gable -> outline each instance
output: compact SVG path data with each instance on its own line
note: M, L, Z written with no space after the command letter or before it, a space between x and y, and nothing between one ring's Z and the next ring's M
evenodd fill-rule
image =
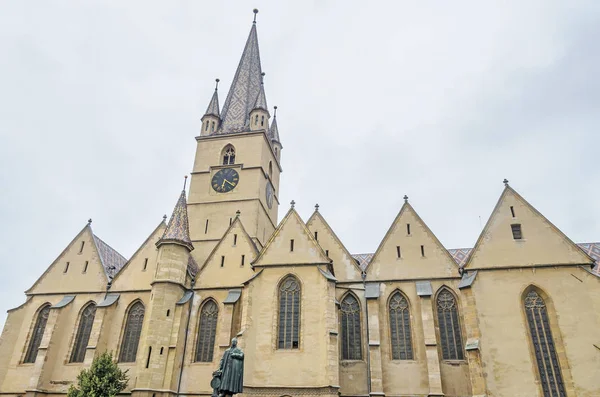
M322 216L320 212L315 211L307 223L307 227L310 231L317 242L325 252L327 256L331 259L335 277L338 281L354 280L361 281L361 272L356 261L348 251Z
M160 239L163 234L166 227L165 223L161 222L142 244L113 280L111 290L118 291L150 289L156 270L158 251L156 244Z
M594 261L548 220L515 191L507 185L469 257L465 267L474 268L488 268L514 266L530 266L554 264L590 264ZM511 225L520 225L522 235L522 239L514 239Z
M295 210L292 208L286 215L261 252L253 265L256 266L273 265L314 264L329 264L330 260L326 256L324 251L315 240L313 236Z
M367 268L367 274L369 278L382 280L406 278L429 278L453 276L458 276L456 263L445 248L418 215L410 204L405 203L385 236Z
M105 291L108 279L102 263L102 259L96 245L96 238L92 232L91 228L88 224L70 243L26 293L29 294L52 293L62 293L86 291Z
M251 264L258 254L258 252L251 238L246 231L239 217L236 217L219 242L215 247L199 271L199 276L197 276L196 286L207 287L237 286L248 280L255 274L252 268Z

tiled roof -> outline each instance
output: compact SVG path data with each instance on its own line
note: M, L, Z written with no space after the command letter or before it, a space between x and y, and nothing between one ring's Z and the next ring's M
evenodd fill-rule
M188 273L190 276L195 278L199 270L199 267L197 263L192 256L193 255L189 255L188 263L187 265L187 269Z
M205 113L205 116L212 115L217 116L215 117L220 117L219 106L218 96L218 92L216 88L209 104Z
M98 237L94 233L93 235L94 241L96 245L100 258L101 262L106 274L111 277L117 274L125 264L127 261L125 257L124 257Z
M276 114L275 114L269 130L268 136L271 142L276 142L280 143L280 139L279 137L277 121Z
M600 277L600 242L596 242L594 243L581 243L576 244L596 261L596 265L592 271L592 272ZM473 248L460 248L458 249L447 249L459 267L464 266ZM358 262L361 269L365 270L373 257L374 253L365 253L361 254L353 254L354 259Z
M185 246L192 250L193 246L189 236L189 226L187 210L187 206L185 194L185 190L183 190L179 198L173 211L172 215L163 235L157 244L159 245L168 242L174 242Z

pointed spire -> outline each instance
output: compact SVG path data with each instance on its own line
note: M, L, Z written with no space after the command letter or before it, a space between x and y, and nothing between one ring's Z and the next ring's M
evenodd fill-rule
M217 77L214 93L210 101L204 116L212 115L218 117L220 117L219 105L218 94L218 84L220 80Z
M276 118L277 106L274 106L274 115L273 120L271 124L271 126L269 130L269 139L273 142L281 143L280 140L278 130L277 120Z
M264 78L265 74L264 71L261 75L261 81L260 90L256 99L255 103L253 107L253 110L257 109L261 109L267 111L268 114L268 108L266 100L266 97L264 89Z
M240 132L249 130L249 115L255 104L261 90L262 74L256 26L256 22L254 21L228 94L223 107L220 133ZM258 11L254 9L255 15Z
M174 209L171 217L163 235L156 245L158 247L163 244L172 243L182 245L189 249L190 251L194 249L189 235L189 228L185 187L185 181L184 183L184 187ZM187 182L187 176L185 178Z

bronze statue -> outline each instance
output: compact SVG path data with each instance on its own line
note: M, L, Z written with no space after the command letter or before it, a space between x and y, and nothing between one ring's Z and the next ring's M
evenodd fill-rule
M212 397L228 397L243 392L243 372L244 354L242 350L237 347L237 339L233 338L231 342L231 347L225 351L217 371L213 372L213 378L211 382L211 386L213 389Z

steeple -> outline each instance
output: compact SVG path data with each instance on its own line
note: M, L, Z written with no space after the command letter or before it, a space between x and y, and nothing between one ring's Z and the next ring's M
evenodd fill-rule
M264 77L265 73L261 73L261 83L259 92L251 112L250 113L250 124L251 130L263 130L268 133L268 120L270 117L266 100L266 96L264 90Z
M219 128L220 122L220 117L218 95L218 85L220 80L216 79L215 91L210 101L206 111L202 118L201 135L208 135L215 132Z
M232 83L224 104L222 114L222 122L218 132L223 133L241 132L250 130L250 113L253 110L261 92L262 72L259 51L256 25L256 21L254 20L237 69ZM254 10L256 14L259 10Z
M172 243L181 245L188 248L190 251L194 249L189 234L189 227L185 187L185 183L184 187L174 209L166 229L163 235L156 245L159 247L164 244Z
M274 118L272 122L270 127L268 136L271 143L279 143L281 146L278 130L276 115L277 110L277 106L274 106Z

